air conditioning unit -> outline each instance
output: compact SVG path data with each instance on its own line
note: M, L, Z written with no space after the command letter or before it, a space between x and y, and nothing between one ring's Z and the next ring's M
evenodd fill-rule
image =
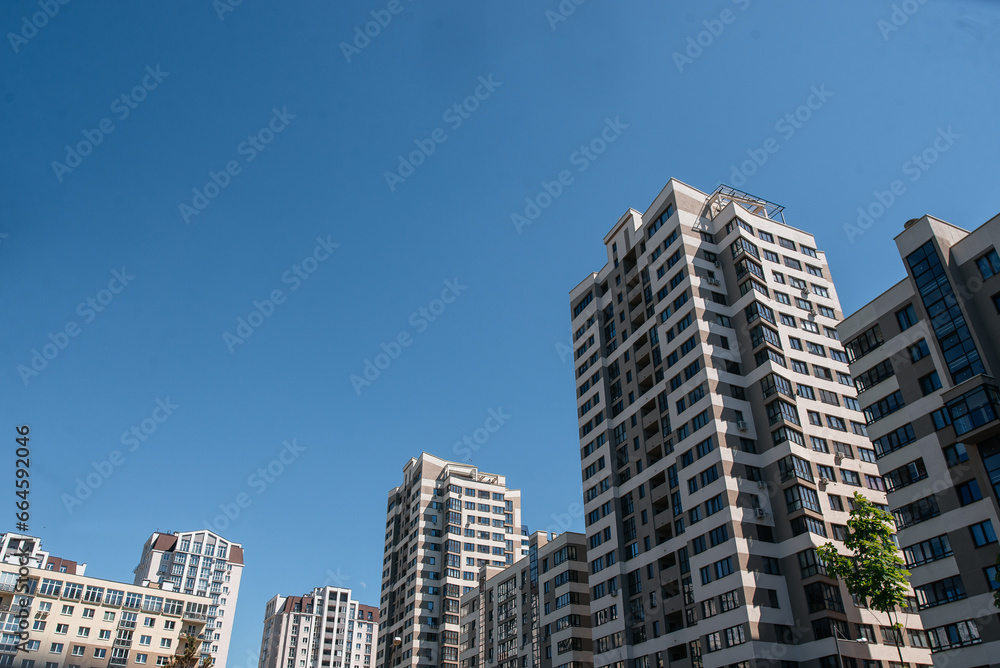
M810 320L814 319L817 315L817 311L815 309L811 309L808 313L808 316Z
M767 486L767 482L763 480L758 480L756 485L760 488L766 488Z
M755 517L758 518L765 518L767 515L766 511L762 508L756 508L755 511Z
M831 479L826 477L821 477L819 481L820 486L825 486L832 482L832 480Z
M804 287L801 291L801 296L804 298L808 298L811 294L809 290L805 288Z
M712 285L716 285L716 286L720 285L720 281L716 278L712 277L708 278L707 277L707 282Z
M748 424L747 422L743 420L739 420L738 422L737 420L737 427L739 431L747 431L748 429Z
M835 459L837 462L841 462L844 458L844 454L840 452L836 452L838 453L835 453Z
M721 267L721 261L717 260L715 262L715 266L717 267Z

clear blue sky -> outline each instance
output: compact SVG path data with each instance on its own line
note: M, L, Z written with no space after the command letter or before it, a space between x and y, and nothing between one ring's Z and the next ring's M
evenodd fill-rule
M246 0L221 15L212 2L106 5L71 1L36 30L25 26L40 5L17 0L0 9L0 116L2 120L0 286L5 316L0 422L12 447L15 424L32 426L32 516L30 528L53 553L87 562L94 576L127 579L150 531L198 529L244 492L251 502L222 534L245 545L247 563L230 657L236 666L259 644L264 603L272 594L302 594L337 573L365 603L378 604L386 491L398 482L405 460L423 450L447 457L497 409L510 416L470 458L523 490L524 522L545 529L581 497L572 370L556 350L569 337L568 291L606 259L600 239L629 206L643 211L671 176L708 191L725 181L785 206L788 223L812 231L826 250L847 312L903 276L891 239L907 219L927 213L972 228L999 211L1000 10L994 2L909 2L895 18L890 2L585 2L557 21L558 3L399 2L331 2L274 3ZM510 219L565 169L573 179L532 224L517 229ZM897 179L903 192L861 236L849 240L843 228ZM399 335L408 343L359 393L350 380ZM277 289L282 302L241 342L223 338ZM277 457L286 438L304 447L272 481L249 477ZM111 474L80 504L65 502L96 464ZM387 24L363 48L344 49L373 11ZM574 154L601 134L608 120L619 123L602 155ZM53 339L46 366L36 374L17 370ZM435 148L411 174L397 156L420 149ZM752 175L732 172L753 155L768 158ZM146 419L145 442L120 438ZM936 160L925 169L906 163L926 150ZM10 505L0 527L13 527Z

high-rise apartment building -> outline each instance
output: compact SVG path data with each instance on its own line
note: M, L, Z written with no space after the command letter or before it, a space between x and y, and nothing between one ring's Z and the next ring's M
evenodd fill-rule
M375 668L373 648L378 638L379 612L377 608L358 603L348 588L326 586L317 588L305 596L275 596L266 603L259 668Z
M242 545L232 542L208 530L167 533L154 532L144 545L139 564L134 571L136 584L151 582L170 585L177 591L210 598L201 653L203 657L212 656L216 668L225 668L244 562Z
M960 668L1000 664L1000 623L993 602L997 562L998 500L1000 477L1000 314L1000 215L971 232L929 216L909 221L895 240L907 276L850 316L839 326L880 469L888 491L888 499L936 665Z
M504 668L589 668L593 665L586 537L578 533L562 533L550 539L548 532L536 532L529 537L528 554L507 568L484 566L480 569L478 585L462 597L461 668L497 667Z
M480 568L487 565L505 567L521 556L520 491L506 488L506 476L482 472L472 465L448 461L423 453L405 464L403 484L389 491L380 606L381 626L376 661L380 668L398 665L449 668L459 668L460 597L477 584ZM397 647L393 642L397 636L401 641Z
M37 538L18 534L1 535L3 560L0 564L0 665L42 668L146 668L165 665L171 657L183 653L187 636L198 639L204 632L210 600L205 597L180 593L153 583L127 584L85 576L82 564L49 556L43 551ZM21 566L22 554L27 565Z
M815 546L844 539L854 491L885 507L885 493L837 329L842 314L826 258L811 234L785 224L781 206L724 186L709 195L672 179L644 213L629 208L604 238L608 262L570 292L591 595L595 667L655 668L659 666L834 666L839 653L856 668L898 664L897 641L909 666L931 663L918 615L902 613L903 632L894 632L885 616L857 606L842 584L829 577L816 557Z

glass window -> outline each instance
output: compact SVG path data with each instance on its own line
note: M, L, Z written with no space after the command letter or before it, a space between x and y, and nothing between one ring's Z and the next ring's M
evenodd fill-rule
M987 279L1000 272L1000 257L996 249L992 249L988 253L977 260L977 265L984 280Z
M903 309L896 312L896 318L901 330L904 331L914 325L918 320L913 307L911 303Z

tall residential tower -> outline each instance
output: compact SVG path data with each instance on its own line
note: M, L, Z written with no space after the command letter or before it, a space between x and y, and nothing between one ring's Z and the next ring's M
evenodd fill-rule
M840 327L879 466L888 489L888 498L930 646L937 664L958 668L997 665L1000 654L1000 624L993 602L997 565L998 497L1000 486L1000 314L1000 215L971 232L929 216L909 221L895 240L907 276L845 320Z
M904 660L912 666L931 663L917 614L902 614L903 633L891 629L886 618L856 605L841 583L829 577L816 557L815 546L844 539L854 491L885 507L885 493L837 329L842 313L825 257L811 234L785 224L781 206L724 186L709 195L672 179L644 213L629 208L604 238L607 263L572 290L570 295L596 667L624 668L796 665L805 668L834 665L838 652L859 668L873 666L862 661L899 662L895 642L902 636Z
M399 665L450 668L458 668L460 625L460 597L477 584L481 566L507 567L522 555L520 517L520 490L507 489L505 476L482 472L472 465L448 461L424 453L405 464L403 484L389 491L388 500L380 610L381 624L376 661L380 668ZM401 645L394 646L393 640L398 637Z
M212 601L208 608L201 653L202 657L211 656L214 660L214 665L223 668L226 664L244 562L242 545L232 542L208 530L167 533L154 532L144 545L139 564L134 571L136 584L150 582L169 585L176 591L207 597Z

